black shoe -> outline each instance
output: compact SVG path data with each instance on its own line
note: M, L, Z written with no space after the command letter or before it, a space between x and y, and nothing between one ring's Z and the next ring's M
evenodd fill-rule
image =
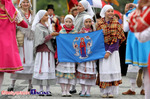
M74 90L70 90L69 93L72 94L77 93L76 89Z
M41 91L39 95L40 96L44 96L43 91Z
M81 95L82 91L81 92L80 90L79 95ZM86 91L85 94L86 96Z
M7 91L14 91L14 87L8 87Z
M52 94L49 90L46 95L47 96L52 96Z
M32 88L28 88L28 92L30 92Z

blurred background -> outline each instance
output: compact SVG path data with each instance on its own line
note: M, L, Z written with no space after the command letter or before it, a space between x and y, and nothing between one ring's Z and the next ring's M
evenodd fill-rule
M35 14L38 10L42 9L46 9L48 4L53 4L55 9L55 14L59 16L68 14L69 9L71 3L71 6L76 6L76 3L81 0L31 0L32 2L33 8L32 8L35 12ZM127 3L130 3L134 1L132 0L98 0L96 1L101 1L103 5L104 4L111 4L115 9L116 10L122 13L123 15L124 13L124 8ZM17 5L19 2L19 0L12 0L15 6L17 7ZM95 10L95 13L99 12L101 8L94 7L93 9ZM86 0L90 2L93 0Z

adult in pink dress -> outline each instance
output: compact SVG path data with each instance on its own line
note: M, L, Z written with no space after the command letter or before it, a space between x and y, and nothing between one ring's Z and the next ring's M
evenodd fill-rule
M13 72L23 70L23 68L19 54L18 47L17 48L16 33L16 24L25 28L27 28L28 27L27 22L26 24L24 20L23 22L23 18L21 18L19 14L15 8L12 3L12 0L0 0L0 88L1 90L2 81L3 83L4 72L11 73L15 73Z

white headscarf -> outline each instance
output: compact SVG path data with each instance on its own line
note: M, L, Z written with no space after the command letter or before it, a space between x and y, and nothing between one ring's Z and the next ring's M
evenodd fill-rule
M107 10L111 9L115 9L110 5L105 5L102 9L100 13L100 15L103 19L105 16L105 12L106 14Z
M46 12L47 14L47 11L45 10L39 10L36 15L32 24L32 26L31 30L35 31L35 30L37 23L39 23L41 19L42 19Z
M21 7L21 3L25 0L20 0L19 5L19 7ZM31 0L28 0L30 4L31 8L32 7Z
M91 7L91 6L87 0L81 0L83 1L78 2L82 4L85 9L85 11L86 9L88 13L93 17L95 15Z
M69 14L65 16L64 21L68 18L72 19L74 25L74 17L70 14Z
M85 15L83 18L83 23L84 23L86 19L90 19L93 20L93 18L89 15Z

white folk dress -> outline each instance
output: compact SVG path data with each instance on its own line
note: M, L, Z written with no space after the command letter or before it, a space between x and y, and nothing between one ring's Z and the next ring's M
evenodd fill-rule
M49 29L40 23L39 22L36 26L35 33L35 39L34 48L34 52L36 52L36 55L35 59L34 70L33 74L32 83L34 85L45 85L43 86L50 85L54 85L56 84L55 69L54 51L51 41L52 40L50 40L45 43L44 43L46 35L50 35L50 33ZM51 52L37 52L36 51L38 46L42 44L47 44L46 45L50 51Z
M32 79L33 70L34 66L33 51L33 40L29 40L27 36L26 38L26 36L28 33L26 35L26 30L25 29L23 30L25 33L22 33L25 35L24 38L24 43L23 47L19 47L19 52L21 60L24 70L15 72L15 74L11 74L11 78L15 80L19 79L24 80L28 80ZM25 17L22 13L21 10L20 12L22 16L28 24L28 25L31 24L32 24L32 20L34 16L31 14L30 15L29 19L25 19ZM29 26L28 28L30 28ZM29 34L31 34L30 32Z

